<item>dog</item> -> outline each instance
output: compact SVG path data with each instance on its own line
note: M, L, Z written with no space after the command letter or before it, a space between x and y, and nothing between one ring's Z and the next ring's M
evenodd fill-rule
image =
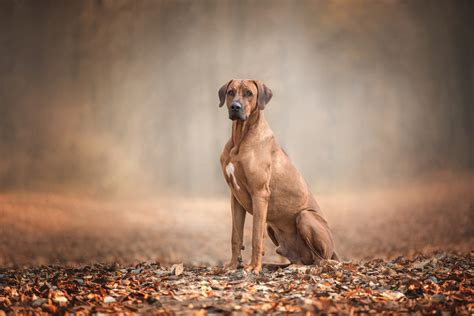
M250 264L245 266L247 272L259 274L262 268L263 244L265 228L271 240L277 246L276 253L285 257L292 263L301 264L316 264L323 259L339 260L335 250L333 239L329 226L308 186L285 152L277 142L264 115L264 109L273 96L272 92L262 81L233 79L223 85L218 92L220 108L226 103L229 117L232 121L232 135L226 144L220 157L220 162L225 179L231 192L232 228L231 242L232 256L230 262L225 265L225 269L236 269L241 261L241 251L243 247L243 234L246 212L253 215L252 238L252 254Z

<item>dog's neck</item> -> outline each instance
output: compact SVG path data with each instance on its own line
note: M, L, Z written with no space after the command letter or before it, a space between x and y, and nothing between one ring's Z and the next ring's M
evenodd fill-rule
M236 154L239 150L240 145L249 133L249 131L256 131L258 135L265 136L266 132L264 131L269 130L268 124L264 116L263 111L257 109L249 115L248 119L244 121L238 120L233 121L232 128L232 140L233 144L232 149Z

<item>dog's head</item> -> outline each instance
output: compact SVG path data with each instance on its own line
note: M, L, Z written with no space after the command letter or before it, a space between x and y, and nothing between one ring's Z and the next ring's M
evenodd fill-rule
M219 106L221 108L225 102L228 109L229 119L245 121L258 107L258 110L263 110L272 97L272 92L268 87L258 80L246 80L235 79L231 80L220 88L218 93L220 101Z

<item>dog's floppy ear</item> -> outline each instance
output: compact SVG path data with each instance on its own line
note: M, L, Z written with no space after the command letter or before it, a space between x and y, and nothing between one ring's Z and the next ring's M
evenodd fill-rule
M253 81L257 87L258 91L257 102L257 104L260 110L264 109L266 104L270 101L273 95L271 90L264 84L261 81L257 80L253 80Z
M227 89L229 85L232 81L231 79L230 81L225 84L220 88L218 92L219 100L220 100L219 107L222 107L225 102L226 95Z

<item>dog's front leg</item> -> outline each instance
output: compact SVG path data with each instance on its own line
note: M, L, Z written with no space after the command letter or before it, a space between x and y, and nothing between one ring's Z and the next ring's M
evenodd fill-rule
M261 273L262 266L263 244L267 213L268 203L268 199L269 195L265 193L261 193L256 195L252 197L253 219L252 244L252 254L251 261L250 265L245 269L259 275L260 271Z
M232 254L231 261L227 264L225 266L226 269L236 269L239 264L239 259L241 256L241 252L243 244L243 234L246 211L238 202L232 194L231 198L232 220L232 231L231 242Z

